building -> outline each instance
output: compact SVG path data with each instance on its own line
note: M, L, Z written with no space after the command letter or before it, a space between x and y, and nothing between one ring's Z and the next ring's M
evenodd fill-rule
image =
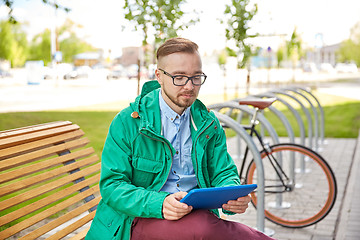
M337 61L337 52L339 49L341 44L339 42L338 44L330 45L315 49L315 51L307 53L307 60L308 62L312 62L316 64L318 66L323 63L330 63L333 67L336 65Z
M89 66L91 67L102 62L103 61L103 57L101 52L84 52L86 53L81 53L74 56L74 65L77 66Z

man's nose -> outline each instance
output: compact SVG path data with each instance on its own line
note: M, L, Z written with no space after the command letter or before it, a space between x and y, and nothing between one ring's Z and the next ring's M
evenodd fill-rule
M185 85L184 86L185 89L193 89L194 87L193 82L192 84L192 79L189 79Z

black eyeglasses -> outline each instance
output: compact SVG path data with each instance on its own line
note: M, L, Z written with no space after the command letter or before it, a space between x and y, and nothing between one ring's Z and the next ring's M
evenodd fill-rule
M190 77L183 75L172 75L165 71L159 68L159 70L163 72L166 75L172 78L173 80L173 84L176 86L183 86L187 84L190 79L191 81L194 86L198 86L202 85L205 81L207 77L204 73L199 75L197 75Z

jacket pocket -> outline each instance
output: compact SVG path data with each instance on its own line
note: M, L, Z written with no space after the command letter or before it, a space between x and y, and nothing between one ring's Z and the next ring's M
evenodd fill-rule
M122 236L122 224L124 224L124 220L122 216L121 216L110 207L105 204L105 203L101 201L97 209L96 215L91 225L91 227L86 237L86 240L95 239L119 239L118 235Z
M135 157L132 162L133 170L133 176L132 180L134 185L146 188L150 186L153 182L157 175L159 174L163 167L163 163L161 162L152 160L147 158L139 157Z
M162 167L162 162L160 162L144 158L140 157L135 157L132 162L132 166L136 169L141 171L153 173L159 173Z

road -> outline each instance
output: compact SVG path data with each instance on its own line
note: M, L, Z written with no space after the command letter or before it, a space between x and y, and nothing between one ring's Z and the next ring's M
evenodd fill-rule
M25 78L13 78L11 79L0 79L0 112L10 112L37 111L75 108L78 109L93 105L104 106L111 103L122 102L123 106L115 107L116 111L122 107L137 96L137 80L133 79L108 80L100 78L81 79L75 80L43 80L39 85L29 85ZM308 82L307 85L316 86L319 92L333 95L346 97L352 99L360 100L360 72L351 81L339 82L330 82L318 81L315 83ZM199 98L203 100L207 104L224 100L224 82L215 81L222 76L217 73L210 76L202 87ZM234 75L230 75L225 82L228 90L230 100L233 95L235 90L235 81L229 81L229 78L234 79ZM251 89L251 93L266 92L268 84L255 84ZM245 94L245 83L240 82L238 94ZM253 78L259 77L262 73L253 73ZM269 87L279 87L274 84ZM145 80L141 80L141 85L143 84Z

